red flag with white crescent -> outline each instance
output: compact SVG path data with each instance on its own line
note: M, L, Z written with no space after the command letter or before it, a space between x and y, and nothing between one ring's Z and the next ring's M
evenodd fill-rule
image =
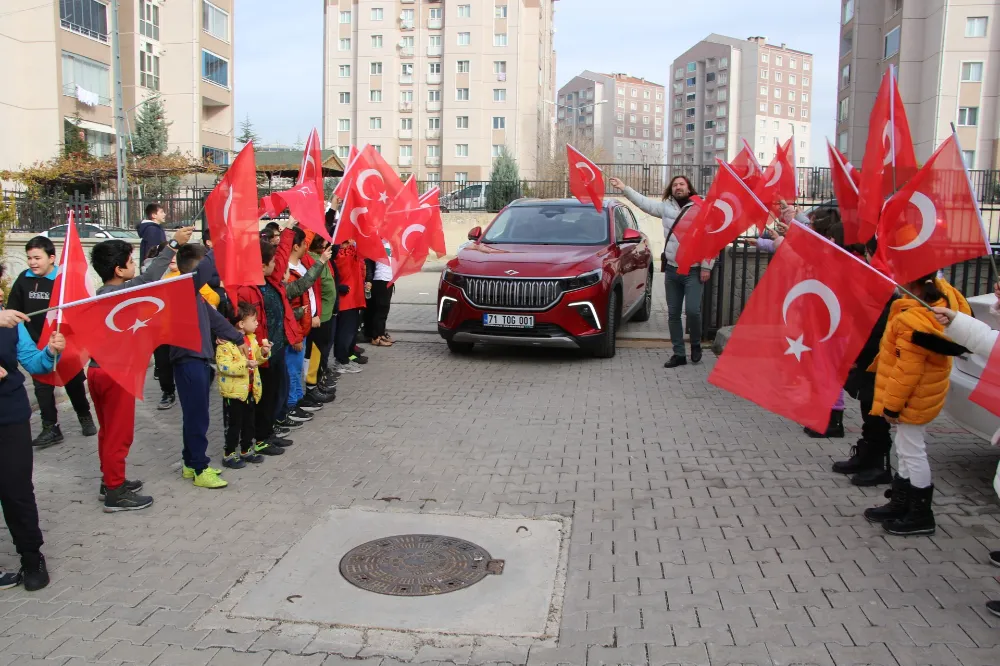
M242 149L221 180L208 197L205 204L205 214L212 237L217 269L220 277L227 288L245 285L259 285L264 283L260 246L257 187L254 151L252 141Z
M598 212L602 210L605 188L603 173L597 165L571 145L567 144L567 155L569 171L569 190L581 203L593 205Z

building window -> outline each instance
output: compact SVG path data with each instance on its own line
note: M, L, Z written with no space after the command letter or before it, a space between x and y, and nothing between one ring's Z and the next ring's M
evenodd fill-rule
M774 74L774 81L779 83L782 82L783 76L782 72L778 71L777 70Z
M958 115L958 126L978 126L978 115L979 107L960 107Z
M506 89L493 89L493 98L494 102L506 102Z
M505 130L506 126L504 116L494 116L492 119L492 125L494 130Z
M846 24L853 19L855 11L855 0L846 0L843 6L842 20L842 24Z
M767 96L768 94L768 87L766 86L761 86L760 89L760 95L763 96Z
M60 0L60 25L64 28L107 43L108 37L107 4L94 0Z
M413 118L401 118L400 129L406 131L412 131L413 127Z
M469 88L457 88L456 91L456 101L469 101L470 97L470 93Z
M973 169L975 162L975 151L971 150L962 150L962 158L966 168L969 169Z
M713 141L713 137L710 135L706 135L704 138L703 142L705 146L709 147L712 145Z
M805 92L804 91L801 95L801 101L805 103L809 101L809 94Z
M630 110L632 111L636 111L637 109L637 103L635 102L631 102L630 105Z
M617 114L616 115L616 119L621 122L624 121L624 115L623 113L619 113Z
M970 17L966 19L965 36L978 38L985 37L987 32L988 17Z
M351 51L351 38L340 38L338 49L341 51Z
M224 150L207 146L202 146L202 152L203 160L216 165L227 165L229 162L229 152Z
M441 126L441 121L440 117L429 117L428 120L428 130L440 130Z
M382 126L382 117L370 117L370 122L369 126L370 130L381 130Z
M469 129L469 116L456 116L456 129Z
M650 134L649 131L649 129L643 129L643 137L648 138Z
M350 131L350 127L351 123L350 119L346 118L342 118L338 120L338 130L343 132Z
M469 144L456 144L455 157L469 157Z
M466 183L468 179L468 172L455 172L455 178L456 182L462 184Z
M806 77L803 77L802 82L803 87L808 87L810 84L810 79Z
M159 71L160 59L158 55L154 55L152 44L147 43L140 49L139 56L140 86L153 90L160 90L160 80Z
M339 104L351 104L351 92L339 92Z
M498 33L494 35L493 43L495 47L504 47L508 45L508 40L507 33Z
M401 90L400 93L400 101L406 103L412 103L413 99L413 90Z
M96 94L100 105L110 106L110 74L108 65L74 54L63 51L62 59L63 95L77 97L77 87L89 92ZM158 89L158 74L155 89ZM140 51L140 58L144 55Z
M686 66L686 71L690 73L692 73L696 71L697 67L697 63L695 62L689 62Z
M214 5L207 0L203 0L202 9L202 14L203 30L214 37L226 42L230 42L229 33L229 14L222 9Z
M697 79L696 77L691 77L686 79L686 85L689 87L693 87L696 85Z
M780 125L779 121L773 121L773 129L774 131L778 131L780 127Z
M811 67L811 65L810 61L806 60L804 60L803 65L803 70L806 71L810 71Z
M350 24L352 19L351 11L341 11L339 14L339 24Z
M229 61L207 50L202 49L202 78L208 81L227 88L229 87L228 74L228 69Z
M467 4L462 5L458 5L458 18L471 18L471 5Z
M662 100L663 98L663 93L661 92L657 92L656 97L657 100Z
M895 55L899 52L900 44L900 28L896 27L887 33L884 38L884 49L883 58L887 59Z
M684 127L684 129L685 133L692 132L696 131L695 130L695 123L686 123Z
M767 64L765 63L769 63L769 54L767 53L762 53L761 56L761 62Z
M616 132L619 136L624 134L624 127L620 125L616 126Z
M687 93L684 99L688 102L692 102L696 100L696 93L691 92L693 93ZM635 106L633 103L633 110L635 110Z
M783 60L782 56L778 55L780 56L776 56L775 63L776 66L779 67L783 66Z
M458 38L457 44L460 46L466 46L470 45L471 41L471 32L459 32L457 40Z
M370 92L370 102L377 103L382 102L382 89L371 89Z
M371 35L371 47L375 49L379 49L383 47L383 35Z
M349 78L351 74L350 73L350 65L339 65L339 78Z
M760 72L760 78L764 80L770 79L769 78L769 70L765 69L761 69Z
M470 60L461 60L457 62L457 73L470 73Z
M780 115L781 113L781 105L777 104L773 105L773 114L776 115Z
M408 158L412 158L412 145L401 145L399 148L399 156L404 159Z
M795 101L796 99L796 91L792 90L788 90L788 101Z
M806 108L802 108L800 114L801 118L807 118L808 116L808 112Z
M370 13L370 17L372 21L379 21L383 20L383 8L372 8Z
M643 116L643 124L648 125L650 120L649 116Z
M139 24L140 34L148 39L159 40L159 7L153 4L148 0L140 0L139 5ZM203 2L203 8L210 6L208 2Z
M693 106L689 108L685 109L685 117L690 118L696 116L696 110ZM635 122L635 116L633 115L631 116L632 122Z
M350 146L337 146L336 151L338 155L342 160L348 158L350 150Z
M494 61L493 66L494 72L497 76L499 80L505 80L507 71L507 61Z
M630 127L629 130L629 136L636 136L636 130L634 127Z
M788 113L789 117L794 117L795 111L795 107L793 106L788 106Z
M383 72L383 66L382 62L378 61L374 61L370 63L370 75L381 75ZM412 64L409 66L411 67L410 74L412 74Z
M966 62L961 64L961 82L982 82L983 62Z
M773 88L773 95L775 99L781 99L782 97L782 90L783 89L775 87L777 88Z
M441 102L441 91L437 89L428 91L428 102Z
M441 154L440 149L442 148L438 145L427 145L427 157L434 158L440 158Z
M443 20L443 10L440 8L431 8L429 11L429 18L432 20Z
M766 113L767 109L767 103L765 102L760 102L759 105L759 111L762 113Z
M432 62L428 64L428 73L432 75L441 75L442 71L442 64L439 62Z
M635 114L630 114L629 118L629 122L633 123L637 122L637 118ZM693 113L688 115L693 116Z

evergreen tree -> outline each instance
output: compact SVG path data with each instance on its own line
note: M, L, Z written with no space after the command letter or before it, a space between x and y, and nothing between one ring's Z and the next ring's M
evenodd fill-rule
M78 114L71 119L64 119L64 137L63 152L66 157L74 156L85 157L89 157L89 147L86 140L83 135L83 131L79 126L82 120Z
M154 96L141 105L137 113L134 131L132 138L132 152L134 156L141 157L162 155L167 152L168 142L168 128L169 124L166 120L164 107L160 96Z
M490 176L486 201L487 209L491 211L498 211L512 201L520 196L520 187L519 168L513 154L503 145L498 156L494 159Z
M254 127L248 114L243 122L240 123L240 134L236 140L242 144L245 145L252 142L256 145L260 143L260 137L255 131Z

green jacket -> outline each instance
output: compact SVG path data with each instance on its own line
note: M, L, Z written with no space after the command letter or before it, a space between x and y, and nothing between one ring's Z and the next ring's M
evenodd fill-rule
M320 275L321 287L321 296L322 306L320 319L321 323L325 323L332 319L335 313L335 307L337 299L337 293L336 286L332 270L327 269L322 271ZM310 256L318 263L320 258L320 254L309 252Z

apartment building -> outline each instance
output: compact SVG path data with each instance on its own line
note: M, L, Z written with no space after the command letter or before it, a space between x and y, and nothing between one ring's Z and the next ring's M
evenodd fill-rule
M0 153L0 168L12 169L54 157L63 146L65 122L79 117L79 125L94 156L114 155L116 132L114 128L111 2L103 0L4 0L1 12L3 29L0 33L0 58L6 72L5 85L0 88L0 127L7 128ZM135 126L135 115L148 98L159 93L166 108L169 149L226 164L233 147L233 0L120 0L119 23L123 100L130 132Z
M896 67L900 93L905 106L918 160L924 162L951 132L950 123L955 123L968 168L1000 169L1000 108L997 101L1000 94L1000 41L996 34L996 23L1000 18L1000 0L841 0L841 17L836 144L854 163L860 164L865 150L869 118L882 77L890 65Z
M797 163L800 167L811 166L813 61L812 54L790 48L785 44L769 44L767 38L757 36L743 40L712 34L673 61L670 97L669 160L671 164L713 164L716 157L728 162L740 151L744 138L763 164L773 160L777 146L793 136Z
M618 163L661 163L664 157L665 90L664 86L623 73L605 74L587 70L575 77L559 90L556 125L561 138L584 150L592 148L600 161Z
M506 146L519 162L522 178L535 178L539 155L550 149L554 108L544 102L554 100L553 0L325 0L325 18L323 144L346 159L350 145L372 144L401 175L429 181L487 180L494 157Z

